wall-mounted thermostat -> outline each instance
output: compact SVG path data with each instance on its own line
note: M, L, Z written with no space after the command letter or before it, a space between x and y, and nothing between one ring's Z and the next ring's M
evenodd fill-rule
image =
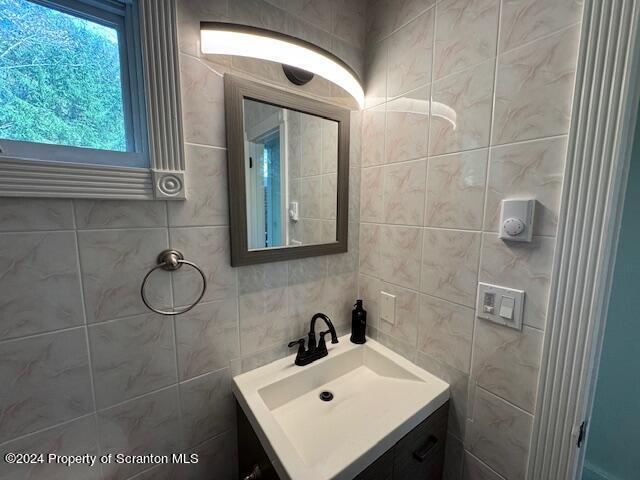
M506 199L502 201L500 224L499 238L505 240L523 242L531 242L533 234L533 227L536 199Z

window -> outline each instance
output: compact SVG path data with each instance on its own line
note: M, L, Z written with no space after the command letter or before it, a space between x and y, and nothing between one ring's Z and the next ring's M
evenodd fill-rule
M184 199L184 157L180 121L179 87L175 0L0 0L0 196L28 196L155 199Z
M32 145L11 145L16 153L30 153L29 157L39 157L42 152L47 160L78 162L78 155L83 155L83 161L90 162L92 158L103 164L147 167L148 160L135 140L136 130L140 128L133 120L141 117L130 101L138 82L136 78L129 78L129 72L136 73L130 66L126 30L126 9L119 15L105 8L99 8L77 1L51 2L38 2L31 0L0 0L0 97L3 107L0 111L0 138L14 142L25 142ZM92 155L68 149L37 148L33 143L100 150L101 155ZM134 155L105 155L106 152L130 152Z

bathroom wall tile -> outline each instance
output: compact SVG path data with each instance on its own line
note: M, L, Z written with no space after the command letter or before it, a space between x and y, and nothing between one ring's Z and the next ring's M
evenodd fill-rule
M448 432L462 438L464 434L467 411L468 375L450 366L435 359L424 352L418 351L416 358L416 364L446 382L450 385L450 399L448 427Z
M103 454L145 455L150 454L159 455L177 453L181 450L181 441L178 433L180 428L177 385L124 403L98 413L100 446ZM110 479L124 479L147 468L149 465L137 464L119 464L114 463L103 466L104 477Z
M338 142L338 123L333 121L323 120L322 123L322 173L337 173Z
M182 110L184 137L186 142L224 147L226 145L224 109L224 88L222 75L200 60L186 55L180 54L180 72L182 99Z
M547 36L581 20L583 0L505 0L502 5L501 22L501 33L500 52L505 52L537 39Z
M501 200L505 198L523 198L530 197L536 199L534 235L555 235L558 221L564 163L566 151L566 136L498 147L491 150L490 171L487 192L487 201L485 213L485 229L497 232L500 218Z
M25 434L63 422L89 413L93 408L88 360L84 330L79 328L58 333L0 343L0 376L3 380L4 387L0 392L0 443Z
M239 291L240 348L243 356L254 353L279 343L283 344L290 339L292 331L288 315L287 264L282 262L273 264L256 265L241 267L238 271Z
M422 282L421 291L453 302L473 307L475 303L481 238L479 233L460 231L432 229L424 229L424 241L421 278Z
M576 26L502 55L498 60L495 109L492 144L501 144L567 133L569 126L580 28Z
M160 252L168 247L167 229L131 229L129 230L95 230L78 232L79 248L85 299L87 319L89 323L124 317L147 312L140 295L140 288L143 277L156 263L156 257ZM170 304L170 278L168 272L156 271L148 280L146 288L147 295L152 304L158 308L167 308Z
M430 82L433 48L434 20L434 9L431 9L390 36L388 42L388 54L387 97L393 97L418 88Z
M533 418L530 414L525 412L484 390L476 388L476 396L472 421L468 421L465 443L465 447L473 454L485 462L492 468L508 479L516 479L525 478L526 468Z
M370 12L367 18L367 41L373 42L389 35L394 31L407 23L435 4L436 0L374 0L367 5Z
M350 223L359 222L360 220L360 202L361 180L361 169L357 167L349 169L349 200L348 217Z
M378 320L378 328L381 333L388 334L398 339L415 348L418 331L419 295L417 292L396 286L385 282L381 282L378 292L378 299L381 290L396 297L395 314L395 323L391 324L381 318Z
M193 56L200 56L200 21L229 21L228 8L228 0L190 0L177 2L178 43L180 52Z
M207 289L202 301L208 301L228 298L237 294L236 283L236 272L230 265L230 257L229 232L227 227L199 227L197 228L172 228L170 231L171 247L177 249L183 253L186 259L197 264L204 272L207 278ZM193 269L187 265L173 273L174 304L178 306L191 304L198 296L202 288L202 277Z
M350 222L348 226L348 251L341 254L331 255L327 257L328 271L333 274L354 273L358 271L359 261L359 223L352 223ZM332 225L335 229L335 224Z
M169 225L176 226L228 225L227 159L225 150L192 145L185 145L185 153L187 169L185 182L187 201L168 201Z
M314 176L312 177L304 177L300 179L301 197L299 208L300 217L318 219L321 217L322 201L322 176Z
M336 219L338 191L337 186L338 179L336 173L330 173L321 176L321 199L320 218L334 220Z
M465 452L464 458L463 473L462 480L506 480L502 476L498 474L480 460L468 452Z
M450 74L455 73L494 57L496 53L499 9L500 0L446 0L438 3L436 21L437 25L435 45L434 79L438 79Z
M289 35L309 42L326 50L331 52L332 37L329 33L321 28L317 28L320 26L315 22L311 23L291 14L286 14L285 19L285 28L284 32Z
M446 438L444 465L442 480L461 480L462 474L464 451L463 443L448 431Z
M385 151L386 107L384 104L379 106L363 111L362 153L362 166L365 167L380 165L385 163Z
M84 322L83 316L75 237L73 232L13 233L0 234L0 290L3 294L0 298L0 339L5 339L78 325Z
M296 179L300 177L301 137L301 113L288 110L287 113L287 126L288 130L287 141L287 156L289 179Z
M20 453L25 454L42 453L62 455L98 455L95 417L88 416L5 444L0 449L0 457L4 458L7 453ZM50 463L34 464L12 464L4 463L3 468L0 472L0 480L34 480L38 479L57 480L100 480L100 466L78 465L68 466L61 464Z
M417 161L384 167L384 188L383 192L384 206L384 221L389 224L422 225L425 199L426 165L426 159Z
M387 73L388 51L388 42L382 42L373 48L368 47L365 52L365 73L364 77L365 107L370 108L379 105L385 102L387 97Z
M103 408L177 382L173 328L173 319L154 314L147 314L95 325L89 328L93 372L98 408Z
M307 21L312 22L318 27L328 32L331 32L333 23L333 14L336 7L336 2L332 1L326 1L321 3L311 0L285 0L286 6L282 7L288 12L301 18Z
M539 330L524 326L522 332L514 330L477 318L474 344L473 373L473 380L487 390L531 413L534 411L541 354L544 334Z
M361 163L362 145L362 124L363 112L360 110L350 112L350 142L349 147L350 151L349 156L349 162L350 168L360 167Z
M456 74L441 79L434 83L432 88L431 121L429 149L429 155L436 155L455 152L488 146L491 117L494 69L494 60L488 60L480 65Z
M474 314L473 309L448 302L426 295L420 295L420 305L418 331L418 349L433 358L445 364L466 374L469 373L471 357L471 346L473 334Z
M56 199L12 198L0 198L0 231L20 231L47 230L70 229L74 227L72 204L72 200Z
M513 288L526 290L526 300L524 308L524 324L544 330L555 242L553 238L543 237L534 237L532 243L516 244L512 242L508 244L499 239L496 234L484 234L479 281L502 285L508 285Z
M236 298L221 301L201 304L190 311L180 316L179 321L176 321L176 339L178 351L178 362L179 378L183 380L227 366L229 359L234 358L239 355L238 332L238 316Z
M315 244L323 242L323 221L318 219L303 219L298 222L301 236L301 241L305 244Z
M381 256L380 252L381 232L381 226L374 224L363 223L360 226L359 258L360 272L366 274L375 276L380 274L381 270Z
M288 262L288 285L291 286L314 282L327 276L327 257L320 256L318 257L310 257Z
M303 114L301 117L301 176L305 176L318 175L322 173L322 155L323 151L322 136L322 119L315 116Z
M367 10L367 0L348 0L339 3L334 10L332 25L332 33L338 37L343 39L360 49L365 47L366 28L366 23L365 19Z
M382 283L379 279L365 275L359 275L358 282L358 298L363 299L363 305L367 313L367 335L372 328L379 328L380 319L379 317L380 313L379 306L380 291L382 288Z
M160 201L155 201L97 200L82 200L78 199L74 201L77 226L80 229L116 228L134 228L166 226L167 222L166 202Z
M386 163L400 162L426 156L429 125L429 112L428 99L430 94L428 86L417 89L391 101L386 106L386 138L385 143Z
M229 15L235 23L243 24L275 31L283 32L285 27L284 22L285 16L283 11L261 0L233 0L229 2Z
M287 356L288 355L295 355L295 352L288 348L286 344L279 344L272 347L269 347L256 353L244 356L239 359L232 360L231 367L234 375L250 371Z
M376 329L374 338L379 342L388 348L412 362L415 362L416 354L415 346L407 343L390 335L384 333Z
M239 478L237 470L237 442L235 432L231 431L220 435L203 443L195 448L191 450L198 455L199 460L197 464L186 464L178 465L178 470L179 474L176 478L182 480L206 480L210 479L221 480L234 480Z
M420 270L422 243L422 229L417 227L393 226L380 226L380 278L391 283L411 289L418 290L420 283Z
M221 370L204 375L180 384L181 411L183 428L184 447L188 449L216 435L233 428L236 420L234 398L231 389L231 379L228 367Z
M424 224L428 226L470 229L480 229L482 225L482 217L487 166L488 150L475 151L430 158L428 163L427 186L427 199Z
M363 168L361 173L362 177L361 200L361 208L360 215L361 221L368 222L382 222L384 215L383 193L384 171L384 167L373 167L369 168Z
M324 303L320 311L328 315L334 324L338 334L350 332L351 328L351 313L358 293L357 284L357 274L353 272L338 274L330 272L323 284L323 293Z

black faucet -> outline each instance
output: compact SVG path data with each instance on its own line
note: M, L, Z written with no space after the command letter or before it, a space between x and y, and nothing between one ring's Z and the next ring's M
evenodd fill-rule
M295 364L301 366L307 365L318 359L328 355L325 339L325 335L330 334L332 344L338 343L337 335L334 327L328 316L322 313L316 313L312 318L308 335L308 349L305 349L305 340L304 338L288 343L289 349L297 345L298 349L297 355L295 360ZM316 345L315 324L318 318L322 319L328 327L328 330L320 332L320 340Z

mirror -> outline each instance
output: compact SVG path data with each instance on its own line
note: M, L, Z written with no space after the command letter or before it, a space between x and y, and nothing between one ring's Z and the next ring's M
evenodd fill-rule
M307 245L336 242L338 131L338 122L313 115L245 98L243 104L245 142L244 155L248 245L249 250Z
M349 112L345 109L226 74L225 83L230 191L232 265L244 265L343 252L347 249Z

